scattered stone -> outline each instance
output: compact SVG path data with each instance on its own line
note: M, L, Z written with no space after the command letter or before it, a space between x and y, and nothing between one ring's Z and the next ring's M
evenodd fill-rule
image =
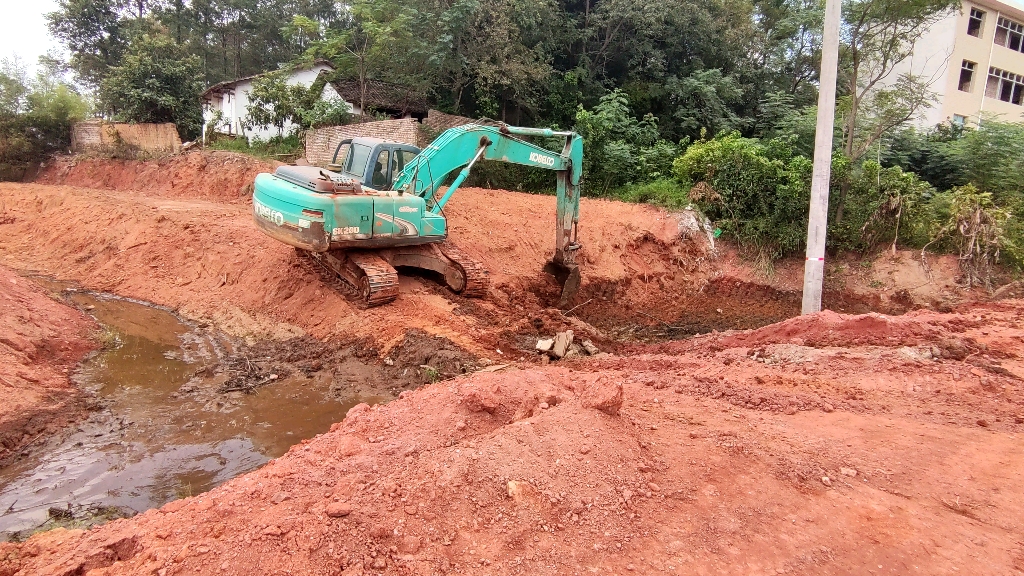
M822 406L822 410L827 413L831 413L834 412L834 408L831 404L826 402Z
M984 419L980 419L976 422L978 426L987 428L989 426L989 422Z
M285 492L282 491L277 493L272 497L271 501L275 504L279 504L284 501L291 497Z
M398 547L398 551L404 554L415 554L420 550L421 544L420 540L417 536L406 535L400 541Z
M389 366L393 366L394 365L394 361L391 357L386 357L383 361L385 365Z
M412 515L416 515L417 511L417 507L413 505L407 505L404 510L407 514Z
M455 426L456 430L460 431L466 428L467 426L466 422L464 421L458 421Z
M618 414L623 402L623 389L622 384L618 382L612 383L605 381L599 381L592 384L585 389L582 395L582 403L584 407L597 409L610 415L614 416Z
M545 410L550 407L549 406L546 402L542 402L537 406L542 410Z
M574 335L573 330L568 330L566 331L557 333L554 339L554 343L551 352L555 358L563 358L566 354L573 341Z
M830 486L833 484L828 476L825 476L821 478L822 483L826 486Z
M352 512L354 508L351 504L344 502L332 502L326 507L326 512L329 517L335 518L347 516Z
M555 339L539 339L536 345L536 349L541 352L546 352L551 351L555 343Z
M854 469L850 468L845 468L845 467L840 469L840 473L845 476L852 477L856 477L857 473L858 472Z
M464 402L469 409L474 412L486 412L490 414L494 413L500 405L500 401L497 395L492 392L491 390L479 387L473 387L466 392L464 398Z
M648 488L653 492L659 492L660 490L660 486L654 482L650 482L649 484L648 482Z
M507 364L495 364L483 368L477 372L485 373L496 372L502 370L510 366Z
M583 445L582 447L581 445L580 452L581 454L585 454L589 453L590 449L591 448L587 445Z
M265 528L262 533L269 536L279 536L282 534L282 530L278 527L273 525Z
M589 340L583 340L581 343L582 348L588 353L586 354L593 356L599 354L600 350Z
M270 374L269 377L270 380L273 381L278 379L280 375L276 374Z

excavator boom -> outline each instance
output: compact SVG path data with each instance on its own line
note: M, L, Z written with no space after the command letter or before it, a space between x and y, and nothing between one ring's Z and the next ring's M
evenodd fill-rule
M467 177L474 164L480 159L506 162L556 171L557 193L555 251L546 269L557 277L563 285L560 307L565 305L579 287L580 276L574 253L580 248L577 238L580 190L583 154L583 141L581 136L573 132L544 129L469 124L447 130L410 162L394 181L393 190L425 198L429 211L437 215ZM514 136L528 136L564 139L562 153L557 153ZM440 198L436 197L443 181L456 170L461 171Z

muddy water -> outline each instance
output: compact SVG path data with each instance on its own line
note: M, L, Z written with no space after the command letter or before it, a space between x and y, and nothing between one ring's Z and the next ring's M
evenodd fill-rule
M285 452L293 444L328 430L331 424L342 419L349 408L361 402L387 401L383 396L340 395L331 389L331 377L294 375L258 389L255 394L220 393L225 376L206 376L206 368L233 353L234 341L203 327L187 324L168 311L137 302L81 292L66 293L71 301L95 317L104 328L104 349L84 363L74 376L76 383L95 394L103 407L69 434L0 471L0 540L44 524L55 507L86 519L97 510L119 509L129 514L161 505L171 500L204 492Z

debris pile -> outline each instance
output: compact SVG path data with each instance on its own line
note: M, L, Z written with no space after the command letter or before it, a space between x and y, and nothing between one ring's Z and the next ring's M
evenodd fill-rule
M535 348L542 356L542 362L546 363L552 359L557 360L583 356L598 356L602 352L589 340L583 340L578 343L574 343L574 333L571 329L563 332L558 332L551 338L538 340Z

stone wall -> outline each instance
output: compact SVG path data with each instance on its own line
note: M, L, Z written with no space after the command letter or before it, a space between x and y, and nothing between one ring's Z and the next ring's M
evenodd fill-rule
M152 154L171 154L179 152L183 146L174 123L150 124L113 123L97 120L75 123L72 129L72 151L77 153L92 152L136 151Z

